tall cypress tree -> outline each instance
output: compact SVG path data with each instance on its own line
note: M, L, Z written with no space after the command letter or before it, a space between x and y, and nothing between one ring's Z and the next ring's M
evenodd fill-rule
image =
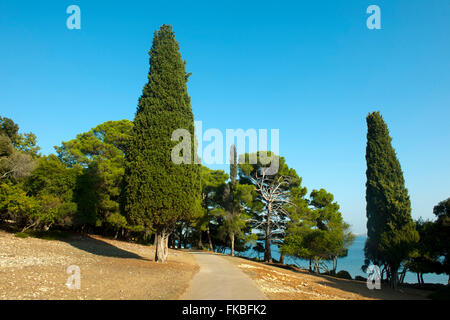
M154 34L153 45L149 53L150 57L150 71L148 77L148 81L143 90L135 116L133 134L126 153L126 158L122 207L123 212L133 224L143 225L156 231L156 248L155 261L166 262L168 251L168 237L173 231L178 221L188 220L201 212L201 199L200 168L198 164L194 164L196 151L195 143L194 120L186 84L189 77L185 69L185 63L182 59L177 41L170 25L164 25ZM172 141L172 133L180 128L189 131L191 141L188 154L191 159L186 163L177 164L172 161L171 154L178 141Z
M380 266L386 265L391 286L396 287L398 270L402 261L407 258L414 242L418 241L418 234L411 216L411 208L410 199L406 188L402 171L394 149L392 145L387 126L379 112L375 112L368 115L367 120L368 129L366 155L367 169L366 174L367 178L366 187L367 240L365 246L365 252L366 264L373 263Z

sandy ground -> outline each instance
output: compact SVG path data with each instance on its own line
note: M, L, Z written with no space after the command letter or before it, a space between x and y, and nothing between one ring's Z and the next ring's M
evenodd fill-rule
M188 253L176 250L170 250L169 261L165 264L160 264L153 262L155 248L147 246L107 239L95 236L78 236L62 241L54 241L31 238L18 238L11 234L0 231L0 300L11 299L89 300L134 299L158 300L163 299L177 299L187 288L192 277L198 270L194 257ZM67 268L72 265L79 266L81 273L81 290L71 290L65 285L70 275L66 273Z
M256 262L238 257L227 257L225 258L238 267L252 278L269 299L276 300L385 300L418 300L425 299L430 292L422 290L412 289L401 289L396 292L383 284L381 290L369 290L365 282L341 279L329 276L315 275L305 270L288 270L279 267Z

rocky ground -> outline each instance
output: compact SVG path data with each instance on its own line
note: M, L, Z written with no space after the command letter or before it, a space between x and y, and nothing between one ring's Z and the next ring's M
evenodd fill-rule
M194 258L189 253L175 250L170 250L168 263L163 265L154 262L154 248L152 247L108 239L96 236L73 236L63 241L45 240L34 238L17 238L13 234L0 231L0 299L32 299L73 300L84 299L91 300L102 299L106 300L115 299L177 299L186 289L192 276L197 272L198 268ZM70 275L66 273L68 267L73 265L79 266L81 274L81 290L72 290L67 287L66 283Z

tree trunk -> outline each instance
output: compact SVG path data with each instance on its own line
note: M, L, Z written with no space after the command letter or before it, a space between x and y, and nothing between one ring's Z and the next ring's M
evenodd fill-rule
M403 271L401 281L402 285L404 283L407 271L407 269L406 267Z
M423 284L424 284L423 275L423 273L420 274L421 282Z
M207 231L206 229L209 244L211 252L212 251L214 251L214 249L210 233L210 229L208 224L207 229Z
M168 243L169 243L168 247L171 248L175 249L175 240L173 232L169 237L168 240L169 238Z
M202 232L203 231L199 230L198 237L198 249L203 250L202 236Z
M268 207L267 220L266 225L265 244L264 261L267 262L272 262L271 249L270 229L271 219L271 206L269 203Z
M337 257L333 257L332 264L333 266L332 267L331 274L334 274L332 275L336 274L337 264Z
M390 284L393 289L396 290L398 286L398 269L394 268L391 268L390 273Z
M234 233L232 233L230 234L231 246L231 256L234 256L234 247L235 237Z
M177 230L179 231L178 234L178 248L180 249L182 248L183 236L183 228L181 225L180 228Z
M419 272L417 272L417 278L418 284L421 284L421 281Z
M318 274L320 273L319 266L319 264L317 260L316 261L315 259L314 264L315 273Z
M312 269L312 259L313 258L309 257L309 270L311 273Z
M155 261L161 263L166 263L168 254L168 240L169 234L164 230L160 231L157 231L156 235L155 236L156 247L155 252Z
M283 253L281 253L280 258L280 264L284 264L284 262L285 254Z

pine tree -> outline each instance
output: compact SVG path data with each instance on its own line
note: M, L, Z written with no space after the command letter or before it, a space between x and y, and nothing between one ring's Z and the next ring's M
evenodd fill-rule
M170 25L164 25L154 34L153 45L150 51L150 70L148 78L148 82L145 86L135 115L133 132L126 154L124 185L122 201L122 209L132 224L143 225L148 228L152 228L156 233L156 246L155 261L165 262L168 254L168 239L179 221L186 221L201 213L201 200L200 167L193 158L196 153L194 130L194 120L186 84L190 75L186 72L177 41ZM171 155L178 142L172 140L173 132L179 129L183 129L190 133L190 141L188 150L183 149L183 155L188 157L185 163L177 164L173 161Z
M366 187L367 240L365 246L365 252L366 264L373 263L380 266L384 265L387 269L391 286L397 287L398 269L403 260L407 258L414 243L418 241L418 234L411 216L411 208L410 199L406 188L402 171L394 149L393 149L387 126L379 112L375 112L368 115L367 120L368 129L366 155L367 169L366 174L367 178Z

